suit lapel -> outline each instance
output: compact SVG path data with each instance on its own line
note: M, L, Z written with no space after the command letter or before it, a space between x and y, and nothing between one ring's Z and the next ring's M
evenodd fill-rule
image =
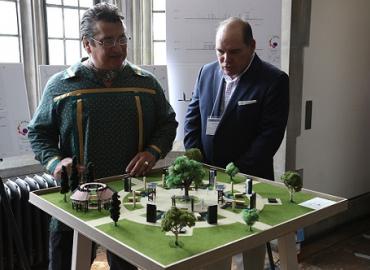
M249 88L253 85L255 77L255 71L257 66L260 61L260 60L256 54L252 64L249 69L241 78L231 98L227 107L226 107L224 112L221 118L218 128L220 128L220 127L225 120L235 108L237 105L238 107L238 101L242 99L244 95L248 92Z
M222 116L220 114L221 105L223 94L223 85L224 81L221 68L220 70L219 68L218 72L216 72L214 80L213 94L214 106L214 112L212 116L214 117L218 117Z

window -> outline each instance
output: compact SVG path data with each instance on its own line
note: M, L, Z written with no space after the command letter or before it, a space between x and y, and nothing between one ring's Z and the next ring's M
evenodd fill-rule
M80 41L80 36L79 27L82 16L85 11L94 4L94 0L46 0L47 31L48 47L48 56L49 64L54 65L70 65L77 61L80 58L87 55Z
M154 63L152 64L159 65L166 65L166 19L165 8L166 0L153 0L152 11L152 15L153 21L152 19L153 39L153 57Z
M21 49L19 29L19 21L18 4L16 0L11 0L3 1L5 0L0 0L0 42L1 46L0 55L0 62L13 62L11 63L21 62Z

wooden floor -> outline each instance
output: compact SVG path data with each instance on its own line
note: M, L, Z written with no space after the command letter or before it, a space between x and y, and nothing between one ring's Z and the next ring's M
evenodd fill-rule
M370 215L369 217L354 221L349 224L339 227L337 230L303 243L298 257L300 269L315 270L370 270ZM109 268L106 259L104 249L100 248L99 247L97 257L90 270L108 270ZM279 261L278 254L273 250L273 255L276 265L275 269L279 270ZM269 266L268 260L266 259L265 269L270 269ZM234 268L233 269L238 270L240 269Z
M350 223L339 228L339 229L304 245L299 256L300 265L300 269L308 269L313 270L326 269L361 270L370 269L370 216Z

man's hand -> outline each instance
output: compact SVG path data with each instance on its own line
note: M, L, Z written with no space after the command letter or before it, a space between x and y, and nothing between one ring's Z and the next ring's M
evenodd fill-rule
M63 166L65 166L67 170L68 176L70 176L72 171L72 162L73 164L72 158L68 157L63 159L57 164L57 165L54 171L53 175L55 179L59 181L61 178L62 165ZM85 171L86 170L85 166L78 164L77 163L77 168L79 175L82 175Z
M151 170L152 167L156 164L156 160L154 156L150 153L146 151L142 151L144 152L139 152L131 161L128 165L126 169L126 172L130 174L132 176L139 176L144 175Z
M63 166L65 166L67 170L69 176L71 172L72 162L72 158L68 157L63 159L56 165L53 175L56 180L60 180L61 178L62 165Z

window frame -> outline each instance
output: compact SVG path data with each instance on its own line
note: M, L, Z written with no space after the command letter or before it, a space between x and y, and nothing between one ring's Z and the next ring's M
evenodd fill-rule
M15 4L17 20L17 34L6 34L0 33L0 37L16 37L18 40L18 52L19 58L17 62L14 63L22 63L23 61L22 39L21 32L21 17L19 4L19 0L0 0L0 2L14 2Z
M76 6L64 5L64 0L61 0L61 4L50 4L46 3L46 0L43 0L44 4L43 7L45 16L44 25L45 36L46 42L45 46L46 50L46 59L47 59L46 63L50 65L50 56L49 41L52 40L59 40L63 41L63 46L64 56L63 63L58 63L58 65L67 65L67 47L66 42L70 40L77 41L79 41L79 54L81 58L83 54L83 48L80 37L80 32L78 38L67 38L65 35L65 9L75 9L78 11L78 15L79 23L80 25L81 19L81 13L85 12L88 8L84 7L80 8L80 0L78 0L78 5ZM62 13L62 25L63 37L58 38L54 37L49 37L48 34L47 18L48 14L47 13L47 8L49 7L53 7L60 8ZM93 4L95 4L99 2L100 1L93 0Z
M152 25L151 29L152 41L152 49L151 51L152 55L151 60L152 58L152 63L155 64L155 57L154 52L155 44L157 44L164 43L166 46L166 38L163 40L158 40L154 39L154 26L153 28L154 22L154 14L165 14L166 17L166 10L154 10L154 6L153 1L155 1L156 0L151 0L152 2ZM166 52L167 51L163 52L166 53ZM167 63L162 63L165 64Z

